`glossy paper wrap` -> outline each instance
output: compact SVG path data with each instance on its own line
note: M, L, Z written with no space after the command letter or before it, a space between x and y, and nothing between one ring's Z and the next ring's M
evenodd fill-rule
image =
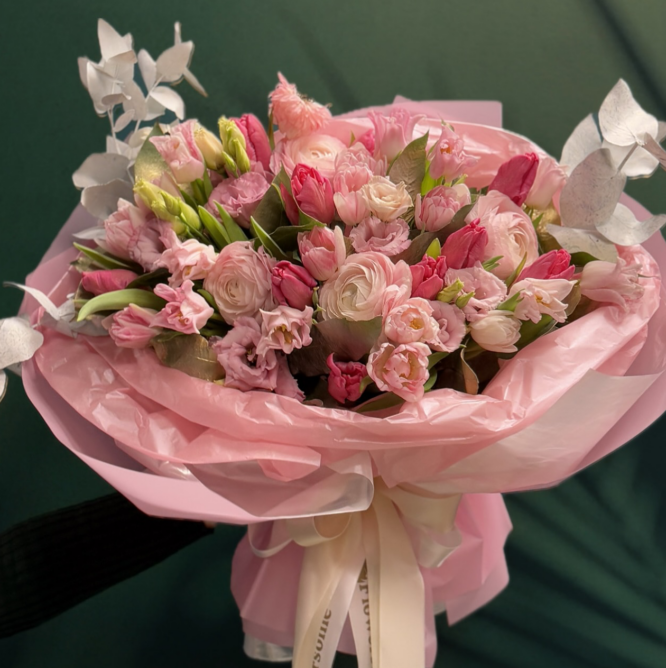
M631 249L636 262L641 263L645 296L629 313L607 305L537 340L506 363L481 395L473 396L446 389L429 392L421 402L406 404L395 416L379 417L300 404L291 398L260 392L242 392L194 378L160 364L152 350L118 349L108 337L70 337L44 329L45 344L23 370L26 391L57 437L142 510L153 515L241 524L365 510L372 500L377 475L390 487L403 485L425 494L464 494L455 521L463 542L439 568L423 569L426 592L429 664L434 658L433 610L446 609L452 623L489 601L508 581L502 546L511 526L499 493L539 488L555 484L633 438L666 409L666 307L658 267L666 267L666 244L658 233L643 246ZM287 647L293 642L295 600L303 549L292 544L270 559L257 559L244 539L235 557L232 585L248 634ZM459 120L464 116L499 125L499 106L492 103L471 103L466 107L399 100L400 105L429 118L415 128L418 135L430 128L435 137L442 115L455 122L455 129L466 141L466 150L481 159L467 182L470 186L486 186L506 158L528 151L544 153L522 137L500 130ZM79 207L27 283L48 293L57 304L76 288L79 275L67 265L76 257L70 235L95 223ZM326 131L347 141L352 131L358 137L371 126L363 110L334 120ZM624 199L641 220L649 215L636 202ZM23 308L38 319L34 302L28 297ZM350 633L344 633L341 648L352 651Z

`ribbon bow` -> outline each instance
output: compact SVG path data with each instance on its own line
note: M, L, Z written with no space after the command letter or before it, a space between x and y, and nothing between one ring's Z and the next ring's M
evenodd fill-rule
M460 536L454 525L460 495L441 497L424 496L422 491L399 487L389 489L381 479L376 479L373 502L366 511L276 521L272 525L270 537L265 547L260 547L259 529L256 525L249 528L250 543L255 554L263 559L275 555L292 541L305 548L299 586L292 668L331 668L347 616L350 620L356 648L359 668L424 668L425 661L424 581L419 567L436 568L459 546Z

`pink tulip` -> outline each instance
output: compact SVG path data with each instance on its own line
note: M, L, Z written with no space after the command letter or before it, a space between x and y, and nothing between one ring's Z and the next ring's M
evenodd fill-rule
M245 114L238 118L232 118L244 136L246 144L246 151L251 161L260 163L265 170L270 170L270 165L271 149L267 133L259 119L254 114Z
M335 215L335 207L333 199L333 191L331 183L326 177L322 176L318 170L304 164L297 164L292 172L291 181L291 187L293 198L302 212L327 226L332 221ZM281 186L282 195L285 200L285 208L292 224L297 225L298 221L297 208L287 205L286 201L289 197L285 189Z
M453 181L469 171L478 162L478 158L466 153L463 140L451 129L447 126L443 126L440 136L430 152L431 162L429 169L430 176L436 180L442 178L447 182Z
M385 158L389 161L393 160L412 140L415 126L423 117L410 114L405 108L394 108L388 116L375 112L369 112L368 115L374 126L375 152L377 156Z
M98 295L124 289L134 280L139 276L130 270L118 269L113 270L103 270L87 272L82 272L82 278L81 282L83 289L95 295Z
M104 319L102 324L109 332L110 337L118 347L126 348L139 349L147 347L152 339L162 331L160 327L153 325L156 313L153 309L142 308L130 303L128 307Z
M347 401L352 402L357 401L361 395L361 383L368 374L365 365L359 362L335 362L333 354L330 354L326 362L331 372L328 377L328 389L329 393L338 403L343 404Z
M420 400L424 395L424 385L429 376L428 367L428 358L431 353L430 347L423 343L418 342L396 346L390 343L384 343L375 351L370 354L367 365L368 374L375 382L380 390L386 392L392 392L406 401L412 402Z
M630 264L622 257L618 257L617 263L613 263L601 261L594 261L587 263L583 269L580 281L581 294L595 302L618 305L623 311L629 311L629 305L639 300L645 291L639 280L640 264Z
M482 259L488 239L488 233L485 227L479 224L479 220L475 220L450 235L446 240L442 249L442 254L446 257L447 265L452 268L457 269L470 267Z
M208 320L214 313L214 309L210 307L203 297L193 291L193 284L192 280L186 280L179 288L173 288L163 284L158 284L154 289L154 293L168 302L164 308L158 312L153 321L153 326L159 326L186 334L198 333L206 324Z
M287 305L302 311L312 303L313 290L318 284L304 267L297 266L287 261L279 261L272 270L272 288L273 296L280 304Z
M434 300L439 292L444 288L444 279L447 269L447 260L445 256L441 255L436 259L426 255L421 261L409 267L412 275L412 297L418 297L429 300Z
M463 207L471 204L471 194L467 186L462 183L452 187L438 186L430 190L425 196L417 195L415 203L415 225L418 229L433 232L437 232L449 224L457 212Z
M307 232L298 235L298 245L302 263L312 277L319 281L325 281L332 277L344 262L346 257L346 247L344 238L341 228L337 227L333 230L318 226Z
M523 270L516 281L521 281L528 278L541 279L561 279L570 280L576 271L575 266L571 265L571 255L564 249L550 251L541 256L534 262Z
M489 192L495 190L507 195L517 206L522 206L526 199L534 183L537 173L540 158L534 153L527 153L512 158L501 165L495 177L489 187Z

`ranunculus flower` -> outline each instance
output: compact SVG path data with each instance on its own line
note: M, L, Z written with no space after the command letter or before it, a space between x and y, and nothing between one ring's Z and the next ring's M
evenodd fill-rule
M510 353L518 351L515 344L520 338L521 321L515 318L511 311L499 310L492 310L480 316L470 323L470 333L473 340L486 350L501 353Z
M518 303L514 311L514 316L520 320L530 320L537 324L543 315L548 315L558 322L565 322L567 304L563 301L568 296L575 285L575 281L560 279L542 279L528 278L517 282L510 289L509 298L519 292L522 299Z
M270 104L270 111L273 116L273 121L277 124L280 131L289 139L312 134L325 125L331 118L331 114L328 108L301 95L294 84L289 83L282 74L278 73L279 82L274 90L269 94Z
M549 157L542 157L539 161L536 177L525 201L526 205L537 210L546 210L550 204L555 193L563 187L566 181L566 176L563 170L557 161Z
M412 275L412 297L418 297L430 300L434 299L444 286L444 279L447 269L447 259L442 255L436 259L426 255L416 264L410 266L410 270Z
M424 117L410 114L405 108L394 108L389 115L384 115L377 112L369 112L368 116L374 125L374 145L375 154L386 159L390 162L412 141L415 125Z
M152 271L163 250L163 245L160 240L161 224L155 219L146 217L143 211L124 199L119 199L117 211L104 221L106 237L99 245L117 257L131 260L139 264L148 271Z
M545 279L561 279L570 280L576 271L575 266L571 265L571 256L565 249L559 249L550 251L541 256L533 263L525 267L518 277L518 281L528 278Z
M332 181L334 192L348 192L357 191L375 175L382 175L386 173L386 164L384 160L375 160L367 149L362 144L356 143L338 154L335 161L335 174Z
M420 298L410 298L410 299L390 310L383 320L383 333L388 340L396 344L402 344L419 342L429 344L433 342L438 343L439 325L433 317L433 308L427 300Z
M88 271L82 272L81 282L83 289L95 295L98 295L124 289L133 281L138 278L137 274L129 270L119 269L108 270Z
M625 311L629 310L629 305L642 297L644 289L639 282L639 275L640 265L630 265L623 257L619 257L616 264L602 261L592 261L584 266L580 280L581 294L593 301L610 304L615 304Z
M273 296L279 304L286 304L296 309L302 310L312 303L313 291L318 284L305 268L286 261L280 261L273 267L271 280Z
M319 173L315 168L302 164L297 164L294 169L291 178L291 188L293 197L298 206L305 214L326 225L332 222L335 215L335 207L333 199L333 189L330 181ZM289 215L290 210L286 210L293 225L299 225L298 210ZM289 197L288 193L283 192L283 196ZM294 219L293 213L297 214Z
M452 187L438 186L432 189L423 197L418 193L415 203L415 224L418 229L430 232L437 232L449 224L457 212L463 207L471 204L471 195L468 187L462 183Z
M329 354L326 362L330 372L328 379L328 391L334 400L343 405L347 401L352 402L357 401L361 395L361 383L367 375L366 365L359 362L335 362L333 354Z
M341 227L337 227L333 229L316 226L311 231L299 233L298 238L299 255L304 266L313 278L319 281L325 281L332 277L344 262L347 254L345 242Z
M225 179L216 186L211 193L206 208L210 213L217 217L220 216L214 202L218 202L234 219L240 225L246 228L250 228L250 219L270 185L263 173L256 171L243 173L237 178L231 178Z
M480 225L478 220L475 220L453 233L446 239L441 253L446 257L448 266L455 269L467 268L474 265L483 258L488 240L488 234L487 230L484 226Z
M394 264L386 255L374 252L349 255L337 274L321 287L319 295L319 304L323 310L324 319L341 318L354 321L370 320L383 314L385 303L390 302L394 307L407 300L411 294L411 273L408 265L402 260Z
M287 359L285 355L277 353L277 362L278 360L276 385L274 390L276 394L284 396L303 402L305 398L305 394L300 389L296 380L291 373Z
M450 285L459 280L463 283L463 293L475 292L473 296L463 309L468 316L473 316L493 310L507 297L507 286L503 281L493 274L485 270L479 262L475 266L463 269L448 269L445 276L445 285Z
M257 347L258 354L262 355L270 349L275 350L280 350L286 354L290 354L294 349L299 349L312 343L310 332L313 315L313 307L307 306L302 311L285 305L279 305L272 311L260 311L262 323L262 338Z
M201 152L195 140L195 130L198 123L194 120L188 120L171 128L168 135L150 137L150 141L156 148L171 170L177 182L184 184L203 177L205 166Z
M411 208L413 203L404 183L396 184L386 177L374 176L360 191L363 195L372 214L381 220L387 222L399 218Z
M451 182L467 172L478 162L477 158L466 153L463 140L449 127L444 124L439 138L429 153L431 161L429 172L432 178L436 180L442 178L447 182Z
M170 273L169 283L173 288L181 285L186 279L195 280L205 279L215 263L217 255L213 247L193 239L188 239L182 242L171 228L167 228L161 238L166 248L160 259L156 262L156 266L167 268Z
M289 176L297 164L305 164L316 169L327 178L332 179L335 174L335 162L338 154L347 148L342 141L330 135L316 133L303 136L293 140L283 139L278 142L270 160L271 171L277 174L282 166Z
M512 158L501 165L495 177L489 187L489 191L497 191L503 193L518 206L522 206L535 181L540 158L534 153L527 153Z
M374 352L370 354L367 366L368 374L373 380L381 391L392 392L406 401L412 402L420 400L424 395L423 387L429 376L428 367L428 358L431 349L423 343L402 344L397 347L390 343L384 343Z
M260 389L271 391L276 388L278 375L278 362L275 350L269 349L265 355L258 355L257 349L262 337L261 328L257 321L251 317L241 316L236 321L232 330L222 338L214 337L210 339L211 348L217 356L218 361L225 371L224 386L244 391Z
M193 284L192 280L186 280L179 288L173 288L164 284L158 284L154 289L154 293L168 302L164 308L155 315L152 325L171 329L186 334L198 334L200 329L204 327L215 311L201 295L193 291Z
M245 114L238 118L231 118L242 133L245 139L247 154L251 161L260 163L265 170L269 170L271 153L270 143L265 128L259 119L254 114Z
M356 142L364 146L368 152L372 155L374 155L376 148L376 142L374 129L369 129L358 137L356 140Z
M272 293L271 272L275 262L260 248L258 252L254 250L252 242L235 242L224 247L219 254L215 264L204 281L204 287L213 297L222 316L228 324L233 324L237 318L244 316L257 317L261 309L270 310L276 305Z
M453 304L449 304L438 301L432 301L430 304L433 310L433 317L439 325L438 340L438 344L431 343L432 348L440 351L451 352L457 350L466 334L465 316L462 310Z
M371 216L353 228L349 234L354 249L357 253L370 252L379 252L389 256L397 255L407 249L411 243L409 236L409 226L404 220L400 219L384 222L377 218Z
M520 264L522 260L526 255L526 266L536 261L538 257L538 242L535 230L532 222L528 215L505 195L497 191L493 191L479 198L466 220L471 221L478 219L488 232L488 240L483 258L485 260L494 257L501 256L498 266L491 271L501 279L506 279Z
M153 338L161 333L162 329L153 323L157 311L130 304L125 308L104 319L101 324L109 331L109 335L117 346L124 348L142 349L148 346Z

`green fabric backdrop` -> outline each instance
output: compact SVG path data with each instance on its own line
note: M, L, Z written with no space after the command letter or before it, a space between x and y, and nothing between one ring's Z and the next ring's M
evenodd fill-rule
M334 113L391 101L397 92L413 99L492 99L504 103L504 126L529 137L556 156L575 125L600 102L620 76L626 79L645 108L666 120L666 3L662 0L477 0L412 3L396 0L361 0L266 2L160 1L36 0L4 4L0 21L2 137L0 279L19 281L33 268L79 199L69 177L89 153L103 149L107 123L97 118L78 78L76 58L83 54L97 60L96 19L101 16L155 55L171 44L173 21L182 21L184 38L194 40L196 48L192 69L211 94L206 100L183 87L188 113L211 127L219 114L236 115L249 110L264 118L267 96L279 70L317 101L331 102ZM476 668L489 666L666 667L666 542L664 538L664 420L622 451L558 489L506 499L516 527L506 550L513 581L509 589L480 613L450 629L439 619L440 649L437 666ZM220 526L215 534L156 567L106 592L37 629L0 642L0 665L7 668L112 668L197 666L238 667L258 665L243 657L241 626L229 589L230 557L244 530ZM11 378L8 396L0 406L0 531L33 515L108 493L109 487L54 439L26 398L18 378ZM663 173L650 181L632 182L628 191L653 210L666 211ZM15 314L21 298L17 291L0 290L0 318ZM350 657L340 657L337 666L355 666Z

